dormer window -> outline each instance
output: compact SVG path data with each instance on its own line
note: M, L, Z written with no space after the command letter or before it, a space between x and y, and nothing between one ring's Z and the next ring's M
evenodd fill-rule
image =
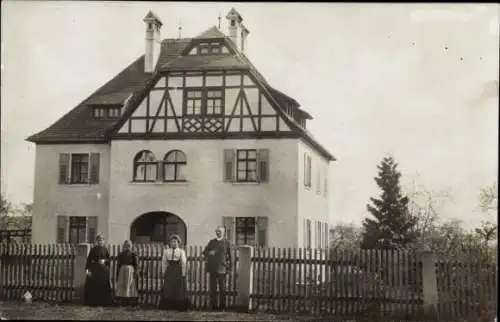
M201 43L196 47L195 47L189 51L188 55L197 55L195 54L202 55L215 55L223 53L223 54L227 54L229 53L229 49L225 46L218 42L213 42L211 43Z
M121 116L121 108L119 107L94 107L93 110L93 116L95 119L118 118Z
M106 110L106 109L101 107L97 107L93 109L93 117L99 119L105 118Z

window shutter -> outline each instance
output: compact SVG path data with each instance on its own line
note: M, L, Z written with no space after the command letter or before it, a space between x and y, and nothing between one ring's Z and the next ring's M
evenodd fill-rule
M324 177L324 193L325 197L327 195L328 179L328 167L327 165Z
M96 216L90 216L88 217L87 218L87 242L90 243L94 243L96 237L98 225L98 217Z
M320 183L321 179L320 168L317 164L316 171L316 190L317 194L320 194L321 192L321 185Z
M226 149L224 150L223 181L226 182L232 182L234 181L235 171L235 161L236 151L233 149Z
M304 154L304 163L303 161L304 167L304 179L303 177L304 182L304 186L308 187L307 186L307 156L305 152Z
M257 236L258 240L257 241L257 245L262 247L266 247L268 243L267 237L268 227L268 218L266 217L257 217L257 226L256 224Z
M269 178L269 149L261 149L259 150L258 151L257 157L258 161L257 163L258 177L258 181L261 182L268 182Z
M69 182L69 171L70 155L67 153L60 153L59 164L59 183L61 184L65 184Z
M226 239L233 244L235 243L235 217L223 217L223 225L225 228Z
M66 243L68 240L68 224L69 220L68 216L67 216L59 215L61 216L57 216L57 226L56 231L57 229L57 235L56 237L57 243Z
M90 184L98 184L99 182L99 178L100 158L100 154L98 153L91 153L90 156Z

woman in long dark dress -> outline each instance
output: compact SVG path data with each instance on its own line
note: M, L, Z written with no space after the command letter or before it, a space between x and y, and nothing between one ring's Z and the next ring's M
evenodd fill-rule
M114 304L113 294L110 283L110 274L109 270L110 262L110 253L104 245L104 239L102 234L98 234L96 238L96 246L92 247L87 258L86 265L87 276L84 287L85 291L85 304L91 306L110 306Z
M138 262L136 254L131 250L132 244L130 240L126 240L123 245L123 251L117 256L117 276L116 297L116 301L121 305L137 305L138 301L137 280L137 268Z
M162 259L162 269L164 282L160 302L160 309L186 311L189 307L189 302L187 290L186 270L187 266L187 258L184 249L180 248L181 239L177 234L170 237L170 247L164 251Z

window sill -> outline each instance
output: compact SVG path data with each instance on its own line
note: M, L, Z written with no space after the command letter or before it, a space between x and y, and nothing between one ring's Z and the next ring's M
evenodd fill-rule
M134 181L130 181L129 184L134 185L188 185L192 182L188 181L156 181L146 182Z
M72 187L89 187L98 185L100 183L91 183L93 184L87 183L80 183L70 184L72 183L64 184L60 183L59 186Z
M256 185L265 184L268 182L256 182L250 181L251 182L246 182L240 181L242 182L235 181L233 182L229 182L233 185Z

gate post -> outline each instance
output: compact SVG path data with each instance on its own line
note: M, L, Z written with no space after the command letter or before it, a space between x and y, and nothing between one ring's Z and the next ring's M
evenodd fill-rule
M252 246L244 245L239 247L238 261L237 270L237 279L236 284L237 288L236 303L236 309L239 311L248 312L251 308L251 301L250 296L252 292L253 280L253 269L251 261L254 253L254 249Z
M420 251L420 258L422 265L421 277L423 296L423 307L425 315L431 318L437 318L438 312L438 302L437 277L435 266L435 260L433 252L427 249L425 249Z
M73 270L73 284L75 291L75 296L74 301L78 303L82 303L84 299L84 286L86 278L86 269L85 269L87 257L90 250L90 244L84 243L73 246L75 247L75 256Z

